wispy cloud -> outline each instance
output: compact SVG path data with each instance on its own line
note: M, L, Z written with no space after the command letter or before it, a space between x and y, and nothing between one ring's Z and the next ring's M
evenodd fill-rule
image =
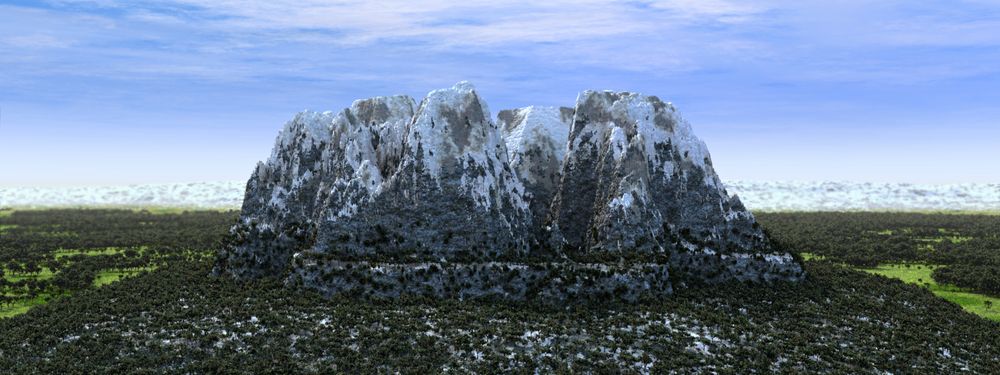
M0 99L7 115L8 107L34 108L36 118L55 123L73 123L73 116L51 117L60 113L89 114L91 121L127 128L151 116L192 128L217 125L204 118L223 119L240 110L246 118L278 122L301 108L335 109L358 97L399 93L418 95L463 78L476 82L497 106L569 104L580 89L599 88L652 92L684 103L685 113L711 124L744 130L741 134L775 134L795 123L836 122L926 123L956 120L948 113L973 121L998 112L1000 76L1000 4L995 0L848 0L832 2L773 0L486 1L236 0L52 0L0 5ZM270 142L272 128L261 126L262 138ZM243 130L243 122L226 125ZM722 138L738 136L719 130ZM0 137L0 160L5 149Z
M404 58L414 62L435 60L436 56L466 56L483 63L492 58L520 60L522 64L545 64L559 66L613 66L619 69L656 73L690 70L698 66L699 48L713 49L714 53L730 53L735 46L753 44L741 38L713 41L698 37L686 28L723 27L734 22L734 17L752 17L758 10L720 1L706 3L680 2L631 3L586 1L515 2L471 1L460 3L441 1L412 2L408 1L369 2L365 1L213 1L191 0L133 2L104 0L96 1L56 1L43 8L5 7L6 27L0 25L0 43L22 51L7 58L23 62L20 72L7 71L22 77L36 74L110 76L125 78L184 77L226 81L251 79L274 74L328 79L331 75L390 75L402 72L371 72L369 68L377 58ZM70 50L45 54L27 50L59 46ZM22 30L37 29L41 24L47 35L25 34ZM51 60L46 65L34 64L38 58ZM344 72L344 64L354 71ZM439 59L438 64L452 64Z
M524 1L505 2L474 0L460 2L448 1L314 1L216 1L192 0L139 2L109 1L68 2L77 6L88 3L98 15L103 10L124 14L136 20L174 25L186 21L200 21L205 28L227 33L252 32L256 36L276 34L313 36L322 30L323 38L310 39L329 43L362 44L401 40L420 41L432 47L488 47L507 44L573 42L607 37L651 35L698 25L729 24L749 21L761 9L723 0L623 2L558 0L542 2Z

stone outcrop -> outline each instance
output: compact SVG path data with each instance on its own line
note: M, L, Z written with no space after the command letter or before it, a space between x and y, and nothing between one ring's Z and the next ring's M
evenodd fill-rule
M681 118L674 107L653 96L625 93L585 91L578 97L565 161L562 166L560 188L553 201L549 219L557 246L571 257L632 254L670 254L670 263L696 279L716 281L730 279L747 280L798 279L802 271L789 254L772 252L767 239L752 215L735 196L729 196L713 168L706 145L693 134L690 124Z
M566 154L566 144L571 126L574 112L572 108L538 107L533 106L514 110L503 110L498 113L498 124L502 130L508 152L509 166L525 188L524 201L528 202L531 215L535 223L530 234L535 249L549 238L543 221L547 218L552 202L560 188L561 166Z
M574 108L530 107L499 112L496 122L474 88L464 81L451 88L433 91L418 105L407 96L381 97L357 101L339 113L302 112L281 131L269 161L259 164L248 182L241 216L219 255L214 273L249 279L268 276L283 277L287 284L315 289L325 293L391 297L409 294L459 298L497 297L510 299L541 298L558 300L615 297L629 300L670 294L672 280L684 279L698 282L800 280L804 272L788 253L775 251L749 211L734 197L729 197L714 170L707 149L669 103L640 94L587 91L580 95Z
M230 243L225 246L217 268L238 277L256 277L281 274L286 268L293 253L309 249L316 244L317 228L320 223L349 216L358 205L371 200L381 186L384 175L398 167L403 152L402 137L414 111L414 100L406 96L394 96L355 101L350 107L336 114L330 113L302 112L284 127L267 162L258 163L248 183L239 222L231 231Z
M354 161L334 161L349 173L371 175L355 180L360 183L333 185L331 194L339 198L325 202L326 212L317 223L318 232L314 250L323 253L334 253L357 259L379 258L408 261L449 259L486 260L523 256L528 250L527 233L532 220L522 196L524 188L508 167L506 148L496 124L489 118L489 110L469 84L460 84L450 89L432 91L422 102L406 125L397 129L402 136L387 141L402 140L386 148L401 151L387 159L393 161L376 167L374 160L368 161L369 153L347 151L344 158L356 160L357 167L347 165ZM380 138L362 139L363 146L377 149L383 147Z

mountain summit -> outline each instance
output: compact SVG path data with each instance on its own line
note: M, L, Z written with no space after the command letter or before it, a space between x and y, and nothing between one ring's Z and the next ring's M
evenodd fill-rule
M673 106L654 97L625 92L587 91L579 96L574 108L531 107L500 111L494 122L488 107L471 84L462 81L451 88L432 91L418 106L407 96L379 97L357 101L339 113L300 112L280 133L269 161L259 164L248 182L241 217L220 253L214 272L244 279L271 276L283 278L287 284L315 289L324 293L392 297L408 294L463 298L477 297L570 299L615 297L627 300L669 294L677 282L696 282L801 280L805 274L788 252L777 251L738 197L728 195L713 168L706 145L698 139Z

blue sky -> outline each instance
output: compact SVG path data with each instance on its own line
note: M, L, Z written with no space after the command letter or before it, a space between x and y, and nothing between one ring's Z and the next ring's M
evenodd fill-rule
M0 186L88 185L246 179L257 160L265 159L282 124L302 109L339 110L358 97L406 93L419 99L429 90L472 80L493 110L530 105L572 105L578 92L588 88L639 91L674 102L709 146L717 169L724 179L777 180L836 180L931 183L1000 182L1000 1L745 1L705 0L601 2L556 0L543 2L489 1L224 1L182 0L146 1L93 0L89 1L0 1Z

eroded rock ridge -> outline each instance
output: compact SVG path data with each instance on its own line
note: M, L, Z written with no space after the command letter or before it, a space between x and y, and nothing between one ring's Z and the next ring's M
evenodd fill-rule
M338 113L301 112L281 130L269 160L259 163L248 182L241 215L219 255L215 272L245 279L272 276L283 277L287 284L315 289L325 293L388 297L411 294L459 298L495 297L511 299L654 298L669 294L677 281L714 282L733 280L760 282L800 280L805 274L790 254L775 249L753 217L736 196L729 196L714 170L707 148L672 106L655 97L625 92L589 91L580 94L574 108L534 107L499 111L496 121L472 84L462 82L450 88L430 92L418 105L408 96L379 97L357 101Z

